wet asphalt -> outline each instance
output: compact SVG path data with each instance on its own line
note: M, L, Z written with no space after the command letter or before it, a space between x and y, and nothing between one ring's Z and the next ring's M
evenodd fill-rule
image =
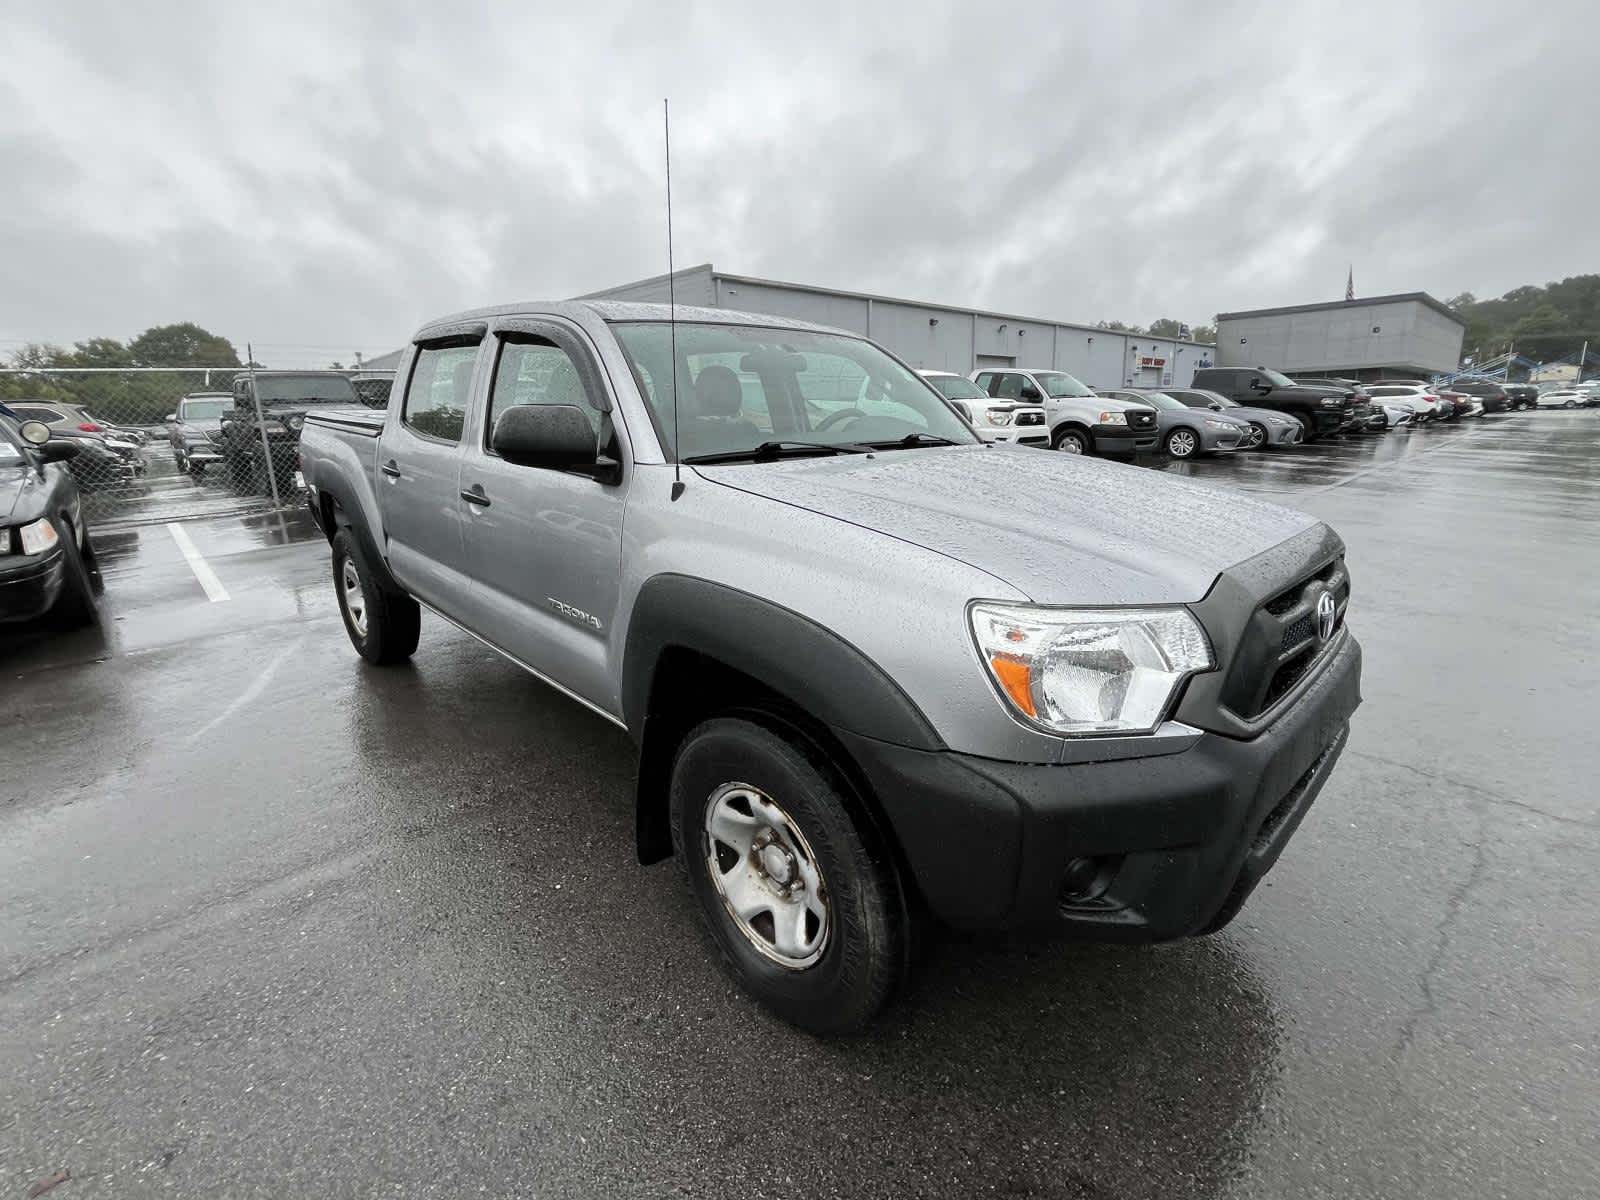
M1579 1197L1600 1192L1600 621L1600 412L1537 414L1161 468L1235 486L1314 512L1344 534L1356 592L1349 621L1366 648L1365 698L1345 757L1280 863L1231 928L1213 939L1148 948L1002 945L945 937L930 945L899 1004L866 1036L819 1042L746 1002L715 966L676 867L634 864L628 739L430 615L411 666L375 671L353 655L336 614L325 548L301 518L226 516L184 525L229 597L209 601L165 525L122 526L101 538L106 585L104 633L64 636L26 627L0 634L0 1198L66 1169L52 1196L544 1196Z

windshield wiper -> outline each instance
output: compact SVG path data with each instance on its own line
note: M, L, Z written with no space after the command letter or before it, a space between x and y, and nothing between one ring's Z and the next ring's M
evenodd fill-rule
M768 440L750 448L688 456L681 460L685 463L700 463L704 464L745 460L757 462L769 461L792 454L812 454L869 453L874 447L855 443L821 443L799 440Z
M911 433L897 440L871 443L872 447L877 449L890 448L914 448L920 446L945 446L962 444L948 438L920 431Z

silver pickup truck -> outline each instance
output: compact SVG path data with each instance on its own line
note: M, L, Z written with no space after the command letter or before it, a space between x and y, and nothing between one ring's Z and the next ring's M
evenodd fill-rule
M640 862L678 857L721 957L749 992L795 1023L820 1032L859 1027L883 1007L905 972L913 924L931 918L956 926L1138 943L1208 933L1225 926L1281 852L1342 752L1359 695L1360 647L1344 624L1350 589L1340 538L1311 516L1138 468L980 441L916 371L861 336L776 318L624 303L566 302L481 309L425 325L406 351L388 411L312 412L300 449L312 513L331 541L333 582L350 640L370 663L398 663L416 651L423 605L631 735L637 746L636 830Z

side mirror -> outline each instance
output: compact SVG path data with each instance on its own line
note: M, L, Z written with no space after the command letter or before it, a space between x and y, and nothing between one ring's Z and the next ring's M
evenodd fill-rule
M1041 399L1042 395L1038 388L1031 384L1024 384L1020 393L1022 399L1033 401L1037 401Z
M36 452L45 462L61 462L74 458L79 455L81 448L76 442L66 441L51 441L46 444L36 447Z
M620 476L620 465L600 455L595 430L586 414L575 405L515 405L507 408L496 418L490 444L493 451L508 461L516 464L558 470L575 470L610 483Z
M20 423L19 430L21 436L31 447L40 447L51 440L51 432L47 424L37 420L28 420Z
M162 419L166 423L173 423L177 422L178 418L176 413L169 413Z

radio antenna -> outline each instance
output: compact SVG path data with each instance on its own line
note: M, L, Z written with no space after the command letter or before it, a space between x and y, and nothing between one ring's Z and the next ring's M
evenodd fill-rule
M673 253L672 217L670 170L670 113L668 100L663 98L665 166L669 301L670 371L672 384L674 478L669 499L676 501L686 488L681 479L681 456L679 433L678 363L676 345L675 306L675 283Z

